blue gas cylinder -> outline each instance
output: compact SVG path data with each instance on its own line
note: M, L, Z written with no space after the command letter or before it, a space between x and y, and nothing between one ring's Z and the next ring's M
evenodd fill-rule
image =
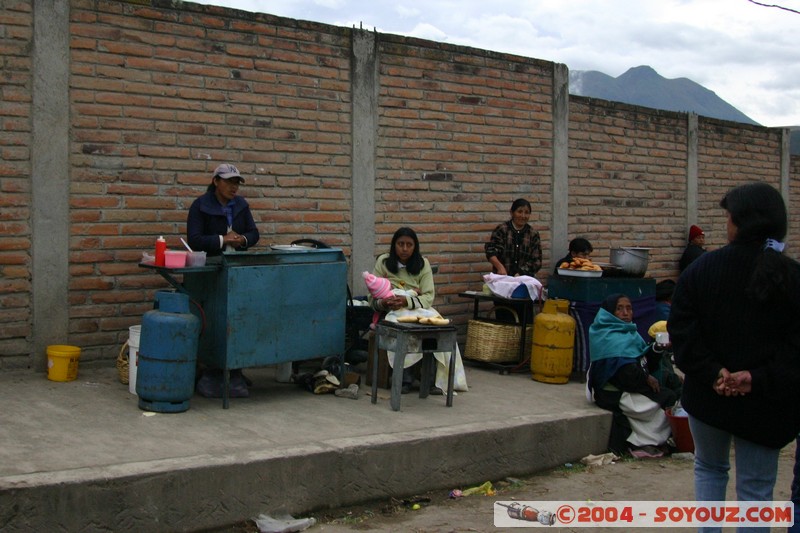
M139 398L139 407L144 410L168 413L188 411L190 399L194 393L198 343L201 325L198 317L190 313L190 301L187 295L171 291L156 291L154 309L145 313L142 320L137 369L136 392Z

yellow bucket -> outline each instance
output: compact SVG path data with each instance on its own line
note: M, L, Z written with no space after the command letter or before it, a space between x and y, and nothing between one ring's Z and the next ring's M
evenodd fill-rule
M48 379L52 381L64 382L76 380L78 372L78 365L81 349L78 347L67 345L50 345L47 347L48 365Z

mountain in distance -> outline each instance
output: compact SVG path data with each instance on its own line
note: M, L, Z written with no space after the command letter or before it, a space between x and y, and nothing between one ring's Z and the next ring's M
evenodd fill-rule
M679 112L692 112L707 117L760 126L759 124L709 90L687 78L666 79L649 66L640 66L631 69L616 78L597 71L570 71L569 78L570 94L614 101L657 109ZM790 154L800 156L800 126L790 128Z
M670 111L683 112L693 112L703 116L755 125L759 124L709 90L687 78L666 79L649 66L633 67L616 79L598 71L569 71L570 94L602 99Z

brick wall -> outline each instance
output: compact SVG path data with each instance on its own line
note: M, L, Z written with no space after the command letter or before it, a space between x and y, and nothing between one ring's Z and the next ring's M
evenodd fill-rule
M313 236L351 252L352 98L351 29L187 3L71 0L70 8L70 143L69 343L84 348L83 360L113 361L133 324L152 306L152 292L167 285L161 278L136 266L143 250L151 250L158 234L166 236L170 248L180 248L188 206L208 185L213 168L222 161L235 162L248 179L241 192L251 204L265 245ZM552 270L551 253L562 253L567 243L552 243L553 201L553 62L379 33L375 208L376 255L385 251L396 227L407 224L419 231L423 253L438 267L436 306L463 328L472 307L456 293L481 287L480 275L488 271L482 246L494 226L508 219L511 201L521 196L535 203L531 223L541 233L545 255L542 279ZM659 278L676 276L676 262L685 243L687 211L687 115L572 96L569 109L569 238L583 234L593 241L598 259L607 259L610 247L640 245L654 248L649 275ZM0 368L30 365L30 177L31 0L21 0L0 14L2 51L0 197L2 212L0 251ZM780 174L780 131L700 118L698 136L698 221L707 231L712 248L724 244L718 201L728 187L750 179L763 179L778 186ZM799 163L792 159L791 205L800 205ZM800 239L800 219L792 212L792 239Z
M71 27L72 114L73 118L71 226L70 342L87 347L121 345L127 337L127 327L140 321L141 315L152 307L152 290L164 287L164 280L136 266L142 250L152 250L156 237L164 234L171 249L183 249L178 237L185 235L186 216L191 202L206 190L214 167L225 160L236 164L247 180L240 191L249 201L261 233L260 246L316 235L335 245L349 245L349 175L350 171L349 32L340 28L267 17L242 19L237 12L218 8L171 10L118 2L72 2ZM96 357L113 356L113 350L102 350Z
M0 17L0 108L0 215L0 299L0 356L26 354L29 348L26 338L30 332L31 308L30 206L31 202L29 177L31 173L30 162L31 130L31 65L32 17L31 6L25 2L13 3L5 1Z
M706 232L706 244L709 249L718 248L727 244L726 219L724 211L719 205L720 200L731 187L752 181L764 181L780 189L780 154L781 138L779 129L768 129L704 118L700 123L698 139L698 179L701 193L698 203L698 223Z
M508 219L512 201L525 196L535 204L530 223L539 230L544 240L549 239L552 153L552 63L479 51L469 53L461 48L390 36L380 36L380 114L377 151L378 169L376 184L376 227L379 253L387 251L393 232L400 226L412 226L420 237L420 248L439 269L437 276L437 308L445 315L464 311L464 300L456 294L481 287L481 275L489 271L482 246L495 226Z
M599 261L609 261L611 248L628 246L652 248L647 275L660 279L675 276L677 268L677 260L685 247L687 138L687 120L685 114L667 112L589 98L571 97L569 142L570 238L583 235L592 242L594 249L593 257Z

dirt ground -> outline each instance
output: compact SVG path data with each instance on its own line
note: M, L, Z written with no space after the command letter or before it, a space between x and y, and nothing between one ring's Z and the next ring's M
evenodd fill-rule
M586 467L580 464L567 465L526 478L499 480L490 480L497 491L495 496L475 495L454 499L449 498L449 490L421 494L404 500L379 501L365 505L311 514L318 523L305 531L312 533L396 532L435 533L519 531L519 528L494 528L494 502L499 500L534 501L602 501L677 501L694 499L692 457L684 458L673 457L639 460L625 459L609 465ZM778 479L774 494L775 501L789 500L796 445L792 443L781 451ZM257 532L259 530L251 520L225 530L229 533ZM602 528L604 532L628 531L633 528ZM732 480L728 494L728 500L735 500ZM585 528L562 528L558 531L586 531ZM452 488L466 489L455 480ZM673 528L678 531L695 531L688 528ZM414 502L419 505L419 509L413 509ZM731 481L735 474L732 469Z

